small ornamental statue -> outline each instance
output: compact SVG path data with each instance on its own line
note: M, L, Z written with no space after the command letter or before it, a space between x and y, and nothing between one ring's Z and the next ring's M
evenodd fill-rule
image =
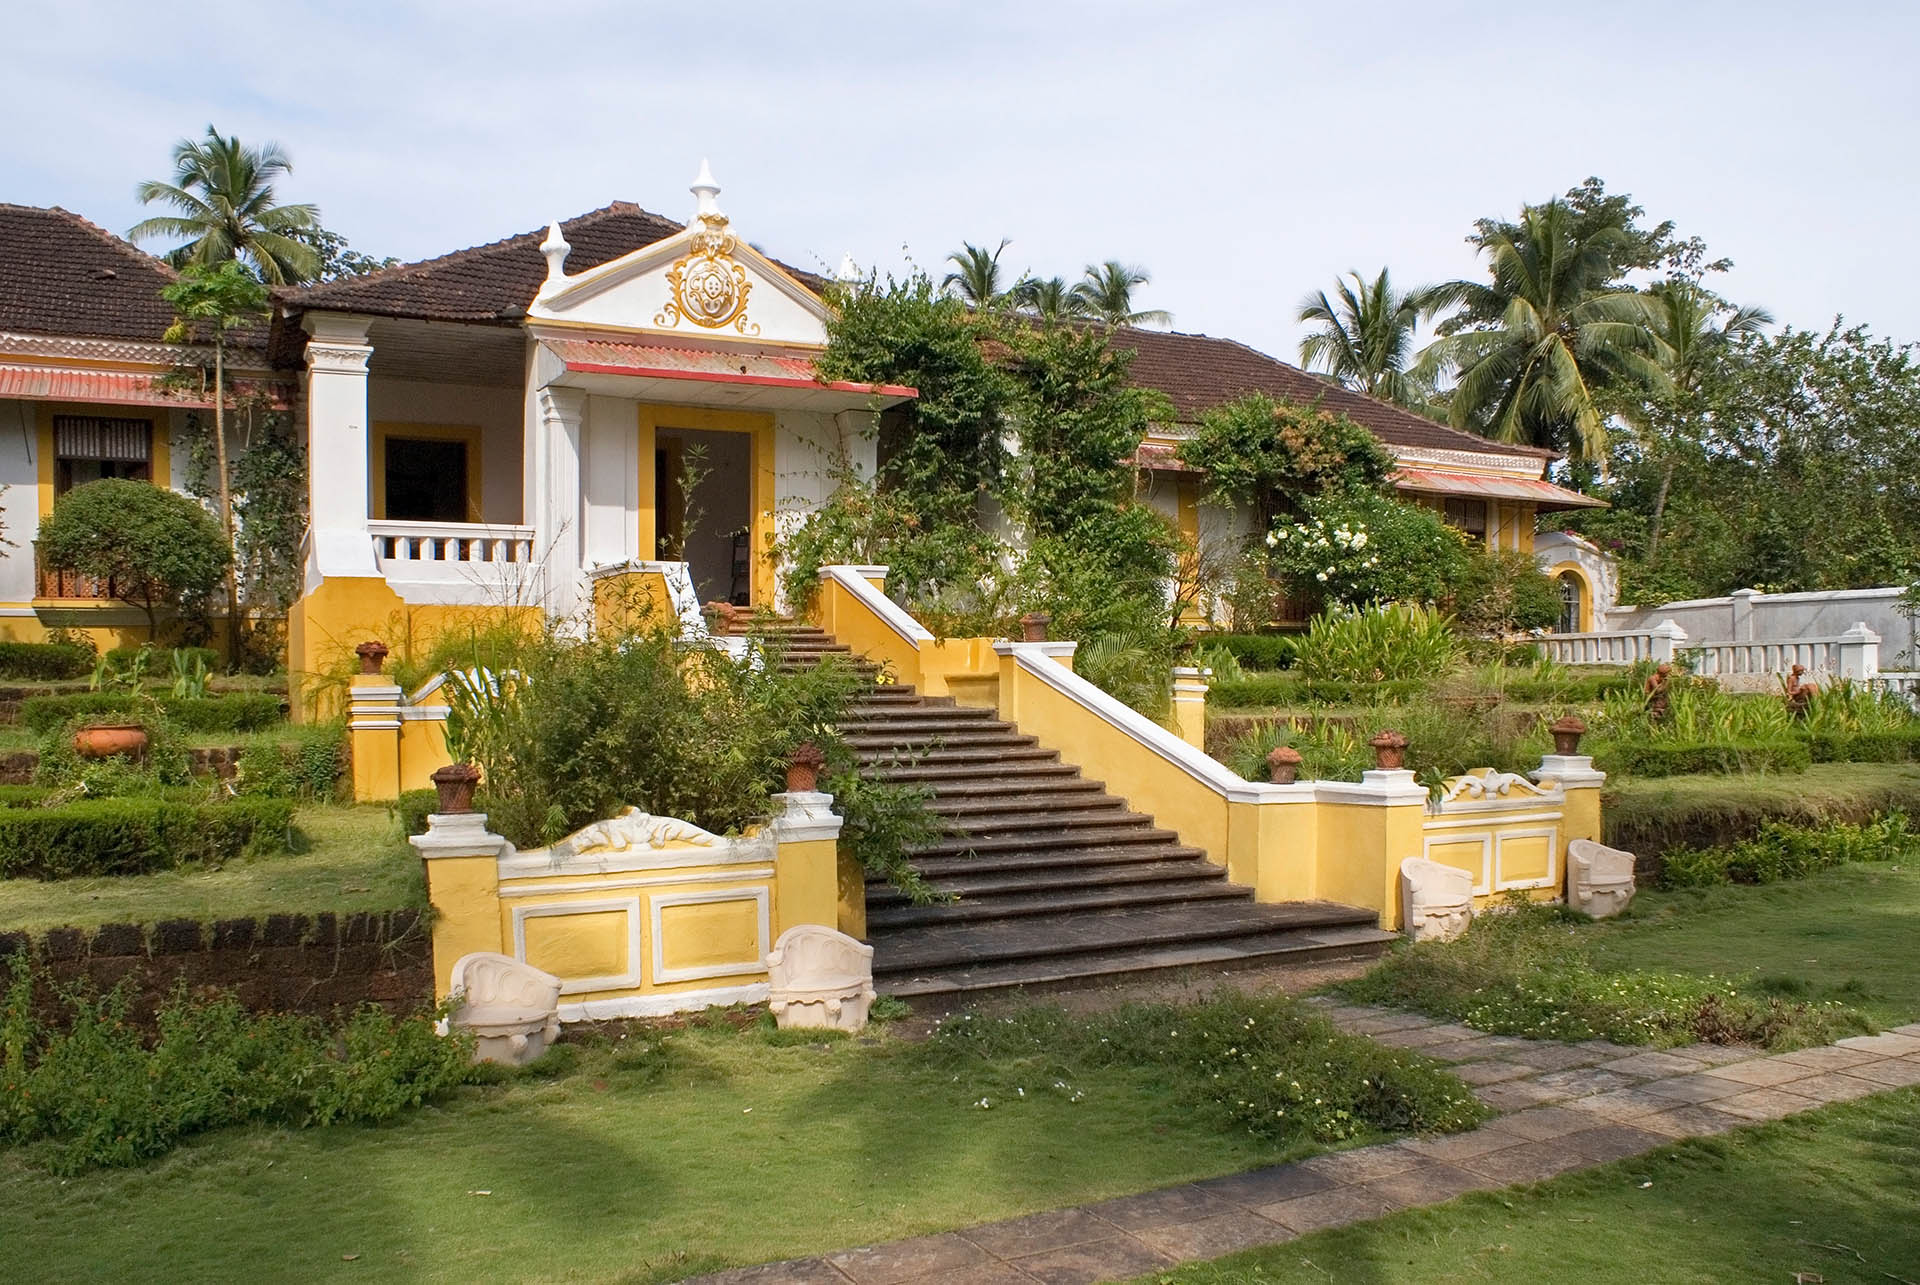
M1795 721L1806 721L1816 688L1815 684L1803 681L1805 666L1796 663L1791 668L1790 677L1784 681L1784 695L1789 714Z
M1645 682L1643 706L1648 717L1654 722L1665 722L1671 717L1671 698L1670 685L1673 666L1669 663L1663 662L1657 665Z

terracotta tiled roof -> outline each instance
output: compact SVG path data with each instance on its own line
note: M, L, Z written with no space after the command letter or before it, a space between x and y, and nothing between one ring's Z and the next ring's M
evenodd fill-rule
M169 266L66 209L0 204L0 330L40 335L160 341L173 319L172 309L159 298L159 291L176 278Z
M1196 424L1204 411L1252 392L1301 403L1314 403L1342 414L1370 430L1387 446L1490 452L1552 458L1553 452L1497 442L1452 428L1390 404L1335 385L1241 343L1202 335L1129 328L1114 333L1113 346L1134 349L1133 382L1160 390L1172 401L1178 423Z

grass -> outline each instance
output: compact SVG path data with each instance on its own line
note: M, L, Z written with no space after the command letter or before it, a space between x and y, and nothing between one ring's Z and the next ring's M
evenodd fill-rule
M287 731L290 725L250 732L182 732L177 737L178 743L190 748L245 748L258 745L291 743ZM0 724L0 752L23 751L38 751L41 737L23 724Z
M1920 939L1920 867L1854 863L1802 879L1760 886L1730 886L1639 894L1625 918L1579 930L1584 955L1601 968L1664 968L1696 973L1743 971L1759 991L1787 998L1847 1003L1885 1027L1920 1020L1920 971L1911 966L1913 944Z
M1016 1014L1010 1033L913 1042L878 1028L860 1040L732 1026L717 1013L666 1035L651 1030L553 1055L574 1065L554 1079L527 1073L502 1085L470 1087L385 1127L344 1126L301 1132L258 1126L211 1133L146 1167L55 1178L15 1153L0 1153L0 1238L15 1261L59 1263L61 1280L134 1280L162 1262L170 1279L250 1279L268 1262L277 1276L304 1280L347 1270L373 1280L670 1280L717 1267L815 1253L1096 1200L1296 1157L1318 1148L1266 1140L1193 1102L1208 1083L1186 1063L1153 1068L1063 1042L1062 1054L1022 1052L1031 1014Z
M1636 1158L1530 1186L1471 1195L1437 1208L1415 1210L1142 1279L1190 1285L1260 1282L1366 1282L1370 1285L1451 1285L1468 1282L1581 1282L1593 1285L1694 1285L1698 1282L1802 1281L1841 1285L1883 1285L1920 1279L1920 1221L1914 1220L1915 1174L1920 1172L1920 1090L1908 1088L1713 1138L1690 1140Z
M424 894L418 859L402 843L395 815L384 806L310 806L297 810L294 853L235 862L218 869L185 869L149 875L49 881L0 879L0 927L38 932L58 926L90 927L113 922L156 922L177 917L204 920L302 912L387 910L423 904Z
M1610 782L1602 801L1607 843L1651 856L1676 846L1715 846L1752 836L1767 819L1812 824L1827 820L1865 821L1874 814L1896 808L1920 817L1920 764L1817 764L1788 778L1772 774L1683 776Z

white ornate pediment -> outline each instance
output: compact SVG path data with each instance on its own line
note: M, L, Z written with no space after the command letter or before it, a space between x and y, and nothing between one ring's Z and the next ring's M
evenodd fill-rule
M1465 800L1488 801L1498 799L1526 800L1555 797L1555 791L1538 785L1519 774L1487 769L1448 779L1440 800L1444 803Z
M542 249L549 262L549 274L528 309L529 320L567 323L626 332L655 332L701 346L761 343L825 346L827 307L821 299L793 276L741 239L713 200L718 190L704 164L692 189L698 199L695 215L682 232L580 273L569 276L563 264L570 248L555 225Z

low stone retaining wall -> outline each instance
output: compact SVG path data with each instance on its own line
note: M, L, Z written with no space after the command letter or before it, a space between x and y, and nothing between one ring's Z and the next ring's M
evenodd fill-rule
M433 977L429 934L417 909L380 912L281 914L209 922L179 918L154 924L114 923L91 929L55 928L42 933L0 932L0 961L24 951L39 969L59 983L85 980L103 991L125 980L132 986L134 1019L144 1022L175 983L233 991L250 1010L325 1014L371 1000L395 1011L409 1011L432 1003Z
M236 775L241 750L237 747L199 747L187 749L192 775L227 780ZM33 783L39 760L38 752L29 750L0 752L0 785L27 785Z

